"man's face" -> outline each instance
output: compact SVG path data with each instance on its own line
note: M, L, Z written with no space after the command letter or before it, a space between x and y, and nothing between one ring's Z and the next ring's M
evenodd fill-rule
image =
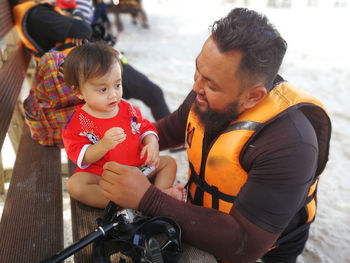
M239 117L239 115L243 110L240 105L242 85L236 74L239 67L242 56L241 51L232 51L224 53L220 52L215 42L210 37L205 43L201 51L196 60L196 71L194 77L194 82L193 89L197 94L195 102L195 111L205 126L206 130L213 130L221 128L220 126L228 124Z
M218 112L209 108L205 111L201 111L197 102L196 104L195 102L194 109L195 112L199 118L205 129L205 132L211 136L215 135L219 132L225 129L232 121L236 120L239 116L237 108L237 101L227 106L227 109L223 112Z

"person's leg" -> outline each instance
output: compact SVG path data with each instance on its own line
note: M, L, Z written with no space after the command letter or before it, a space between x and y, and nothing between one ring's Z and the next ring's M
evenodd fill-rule
M171 113L167 105L161 88L151 81L143 74L135 69L129 64L123 64L123 72L122 76L123 84L123 97L126 99L133 98L138 99L144 102L151 110L153 116L156 121L167 115Z
M132 24L137 25L137 13L136 12L132 12L131 15L132 20Z
M288 242L283 243L276 248L271 250L262 257L262 261L258 261L258 262L269 263L277 263L281 262L286 263L295 263L297 258L302 252L304 248L309 235L309 228L298 234L290 240L286 241Z
M164 190L172 187L175 180L176 176L177 167L176 162L172 157L168 156L160 156L160 160L159 165L151 175L151 178L154 173L154 185L161 190Z
M101 208L105 208L109 200L104 197L101 190L100 186L98 184L101 178L99 175L88 173L83 172L79 172L72 175L68 180L66 184L67 190L71 197L87 205L94 207Z
M76 38L90 40L92 35L92 29L90 24L82 20L77 19L73 19L73 22L68 32L67 37L70 38Z
M179 184L173 187L173 184L176 178L176 174L177 168L176 161L172 157L168 156L160 156L160 163L156 170L149 175L150 178L154 177L154 185L161 190L166 193L179 200L184 200L186 192L183 183L179 183Z
M186 195L186 190L184 186L184 182L183 184L182 182L170 188L164 190L163 192L171 196L176 199L181 201L185 201Z

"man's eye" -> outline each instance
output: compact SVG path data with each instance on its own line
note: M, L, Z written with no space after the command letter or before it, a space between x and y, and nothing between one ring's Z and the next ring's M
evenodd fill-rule
M208 88L213 91L217 90L212 86L208 85Z

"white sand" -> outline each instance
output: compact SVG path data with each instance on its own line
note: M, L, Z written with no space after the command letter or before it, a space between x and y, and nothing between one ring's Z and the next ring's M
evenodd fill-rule
M347 129L350 128L349 102L350 96L350 67L347 63L350 59L350 40L348 34L350 3L347 8L334 8L331 1L320 1L321 8L306 8L298 1L299 6L294 6L290 9L269 9L263 6L265 1L254 0L249 7L267 14L270 20L279 30L290 46L281 69L281 75L286 79L310 92L320 99L328 109L332 120L333 128L329 162L320 180L318 195L318 212L317 217L311 228L311 235L304 252L298 259L298 263L326 263L331 262L338 263L347 262L350 257L350 182L346 176L350 167L350 142ZM121 35L116 47L124 52L130 64L145 74L152 80L162 87L169 106L172 111L178 107L192 87L195 59L209 33L208 28L213 21L223 16L242 1L224 0L143 0L151 28L147 30L132 25L129 15L122 16L126 31ZM177 159L178 169L178 180L186 181L187 165L186 154L183 152L172 155ZM144 113L147 118L152 119L149 109L141 102L132 100ZM66 222L69 218L68 210L65 210ZM4 161L4 165L11 162L11 158Z

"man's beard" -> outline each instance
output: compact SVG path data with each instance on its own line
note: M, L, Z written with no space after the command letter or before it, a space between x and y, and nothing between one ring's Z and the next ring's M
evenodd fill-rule
M238 102L236 101L227 106L226 109L222 112L218 112L212 109L208 106L208 109L205 111L201 111L198 105L195 101L194 110L194 111L199 118L201 122L204 127L206 133L210 135L217 135L216 133L220 132L226 128L232 121L236 120L239 116L237 108Z

